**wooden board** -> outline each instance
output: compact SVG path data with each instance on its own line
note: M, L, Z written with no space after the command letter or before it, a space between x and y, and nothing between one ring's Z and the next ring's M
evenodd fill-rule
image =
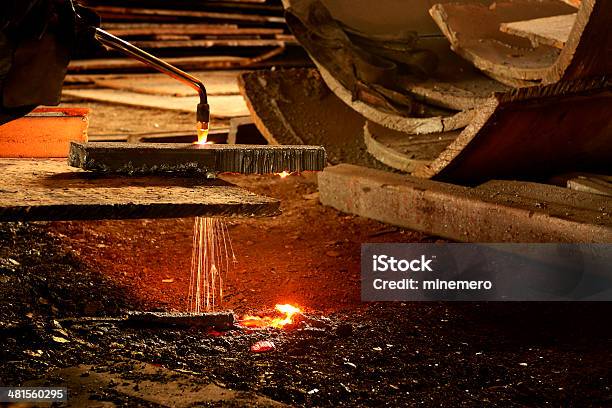
M495 178L527 178L546 177L568 171L602 168L608 168L612 160L612 145L609 138L612 133L612 122L610 115L612 108L612 92L609 80L603 79L560 82L552 85L524 88L503 94L496 94L480 109L472 123L429 165L417 168L415 174L422 177L465 183L472 183Z
M563 15L543 18L520 21L504 23L500 24L500 31L529 39L535 48L540 44L552 46L561 49L565 46L576 19L576 14L567 14Z
M196 108L201 99L197 96L189 97L176 97L148 94L144 94L126 91L107 89L63 89L63 95L84 99L117 104L121 105L160 109L183 112L196 112ZM244 100L240 95L211 95L208 99L212 118L228 118L248 115L248 109Z
M500 182L480 188L470 188L350 165L340 165L328 168L319 174L318 181L321 202L341 211L459 241L474 242L612 242L612 203L608 198L574 191L559 187L532 183Z
M254 35L270 35L281 34L285 31L281 28L242 27L228 24L218 25L194 24L152 24L143 23L139 24L104 24L101 26L115 36L128 38L135 36L155 36L167 34L176 34L193 36L199 35L245 36Z
M564 186L573 190L612 197L612 176L608 175L588 173L582 173L574 172L552 177L550 181L554 184Z
M280 201L251 193L221 180L207 180L203 178L161 177L124 177L112 175L101 176L69 167L64 160L44 159L0 159L0 166L3 176L0 180L0 221L82 220L89 219L174 218L197 216L270 216L278 213Z
M223 47L283 47L287 45L296 45L296 40L289 36L282 39L229 39L225 38L213 39L198 39L176 40L166 40L162 41L158 40L150 41L132 41L131 43L138 47L146 49L169 48L200 48Z
M306 146L226 145L218 144L206 145L159 143L130 144L126 143L84 143L72 142L68 162L72 166L88 170L105 173L146 174L185 173L205 174L223 172L266 174L283 172L320 171L326 166L325 149L317 146Z
M500 24L504 23L576 13L576 9L559 1L513 0L494 3L494 8L484 4L448 3L435 5L430 11L431 15L450 42L453 49L489 75L512 86L527 86L536 81L547 83L606 75L612 72L612 34L609 29L612 12L612 2L605 0L586 0L582 1L565 46L561 50L547 45L533 47L528 39L505 33L499 30Z
M253 57L225 56L202 56L172 57L164 58L165 61L184 70L205 69L225 69L257 66L261 64L265 65L266 61L281 54L285 51L285 47L279 47L274 49ZM75 73L91 71L111 70L118 71L134 70L149 71L155 71L152 67L146 65L139 61L132 58L109 58L104 59L72 60L68 66L68 72Z
M257 15L242 13L228 13L209 11L179 10L159 9L130 8L126 7L98 6L94 10L102 17L119 15L132 18L138 16L147 18L164 17L190 18L233 21L256 23L272 23L283 24L285 21L283 17L261 15Z
M163 74L134 74L130 75L121 75L91 76L88 78L81 78L82 81L89 82L101 87L148 94L174 96L197 96L198 94L195 90ZM208 96L219 95L237 95L240 93L237 80L238 75L243 71L209 71L203 72L191 72L192 75L202 80L206 87Z

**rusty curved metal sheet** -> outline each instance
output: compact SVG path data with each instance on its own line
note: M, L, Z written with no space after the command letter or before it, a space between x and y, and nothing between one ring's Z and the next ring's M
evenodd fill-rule
M473 116L473 108L481 104L493 93L508 90L505 86L488 78L448 49L448 43L441 34L421 38L417 32L409 28L396 33L365 32L363 25L357 28L349 27L338 21L320 1L312 0L299 2L285 1L287 22L299 42L303 45L317 65L326 84L341 100L369 120L394 130L417 134L427 134L460 129L466 126ZM426 15L426 8L424 3L422 12Z
M548 84L559 81L606 75L612 73L612 57L610 51L612 44L612 35L609 28L612 23L612 2L605 0L586 0L582 1L568 39L562 50L546 45L533 46L528 39L505 33L499 30L501 23L576 13L576 9L559 1L547 0L512 0L495 3L495 8L480 4L462 4L456 3L436 4L430 11L433 18L452 45L453 50L490 76L511 86L528 86L539 83Z
M432 163L416 168L414 175L427 178L464 183L472 183L497 178L533 178L550 176L573 170L588 170L599 171L607 169L612 161L612 146L609 141L612 130L612 83L606 77L598 79L563 81L555 84L517 89L507 93L494 95L478 112L473 122L460 133Z

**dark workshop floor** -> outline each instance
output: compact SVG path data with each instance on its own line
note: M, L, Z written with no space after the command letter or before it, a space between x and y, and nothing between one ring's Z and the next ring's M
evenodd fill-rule
M125 310L186 310L193 219L80 222L0 225L0 385L70 383L72 403L82 406L122 405L127 406L186 406L198 401L203 406L274 405L274 401L296 406L605 406L612 403L611 350L612 329L606 323L612 311L610 304L461 304L457 303L361 304L359 297L359 259L361 242L432 242L436 238L336 212L318 204L315 175L281 177L275 176L228 176L224 178L258 193L281 199L283 214L272 218L227 220L238 262L228 277L226 307L240 313L271 308L277 302L299 303L310 316L326 316L318 325L304 325L285 330L219 333L196 330L130 328L108 322L65 319L71 317L117 315ZM129 129L131 116L157 112L113 113L113 129ZM253 342L269 339L277 345L274 352L258 354L248 351ZM194 384L216 384L198 392Z

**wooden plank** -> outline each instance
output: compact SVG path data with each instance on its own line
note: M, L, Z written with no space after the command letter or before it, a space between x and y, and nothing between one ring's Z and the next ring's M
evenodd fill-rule
M225 69L245 67L266 66L266 61L281 54L285 51L285 47L279 47L274 49L253 57L219 56L172 57L163 59L167 62L180 68L185 70L204 69ZM72 73L85 71L134 70L155 71L152 67L148 66L137 60L129 58L111 58L107 59L72 60L69 64L68 71Z
M576 19L576 14L568 14L564 15L535 19L503 23L500 26L500 31L529 39L535 48L541 44L547 45L561 49L565 46Z
M506 189L470 188L350 165L332 166L319 173L318 182L321 202L341 211L459 241L474 242L612 242L612 204L609 199L575 191L574 201L563 205L567 189L554 186L521 183L526 191L538 189L542 199L521 195L521 190L509 185ZM576 207L574 203L588 203Z
M306 146L224 145L218 144L206 145L159 143L136 144L120 143L84 143L72 142L68 162L72 166L103 173L143 174L183 173L203 174L225 172L264 174L270 173L312 171L321 171L326 164L325 149L317 146Z
M612 197L612 182L610 179L606 180L596 177L592 177L580 176L567 181L567 187L574 190Z
M278 214L279 200L259 196L220 180L207 180L203 178L167 177L126 177L111 175L102 176L69 167L64 160L46 159L0 159L0 166L3 176L0 180L0 221L81 220L151 218L175 218L197 216L268 216Z
M149 24L143 23L141 24L103 24L103 28L115 35L121 37L144 36L153 36L173 34L190 35L210 35L233 36L264 35L268 35L283 34L284 28L239 27L236 25L227 25L181 24Z
M612 94L609 79L598 79L560 82L552 85L523 88L504 94L497 94L480 108L472 123L430 164L416 169L415 175L439 180L466 183L473 183L495 178L529 178L544 177L569 171L602 168L608 168L612 160L612 147L610 140L612 125L610 114L612 107Z
M247 63L248 58L231 56L196 56L192 57L182 57L166 58L165 61L182 69L190 69L194 68L205 69L205 68L216 69L234 67ZM149 67L137 60L129 58L104 58L102 59L72 60L67 68L69 72L93 71L98 70L117 70L140 69L155 70Z
M152 108L183 112L192 112L195 114L196 108L201 99L197 96L189 97L176 97L148 94L144 94L126 91L107 89L63 89L63 95L88 100L92 100L122 105ZM228 118L248 115L248 109L244 100L240 95L211 95L208 99L212 118Z
M90 82L102 87L139 93L180 97L185 96L198 96L197 91L163 74L131 74L133 75L93 76L89 78L81 78L82 81ZM207 71L205 72L192 72L191 74L204 82L209 96L218 95L238 95L240 92L238 85L237 77L243 71Z
M261 15L254 15L243 13L225 13L206 11L182 10L156 9L131 8L125 7L101 6L97 6L93 9L103 17L107 14L114 15L121 15L127 17L137 16L146 17L181 17L220 20L238 21L256 23L272 23L285 24L284 17Z
M573 190L612 197L612 176L600 174L574 172L552 177L550 182L557 185L561 185Z
M279 47L287 45L296 45L297 43L294 38L289 36L283 39L228 39L224 38L214 39L194 39L186 40L142 41L136 40L131 43L138 47L147 49L168 48L193 48L232 47Z

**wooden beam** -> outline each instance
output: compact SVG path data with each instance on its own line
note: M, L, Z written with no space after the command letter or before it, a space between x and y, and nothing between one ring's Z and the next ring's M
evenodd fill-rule
M529 39L535 48L541 44L547 45L561 49L565 46L576 19L576 14L568 14L564 15L527 20L504 23L500 24L500 31Z
M297 43L292 37L283 37L283 39L253 39L249 38L243 39L221 38L213 39L200 39L178 40L169 40L139 41L141 40L132 41L132 44L138 47L147 49L168 48L201 48L224 47L281 47L287 45L296 45Z
M124 177L112 175L98 175L68 167L64 160L44 159L0 159L3 176L0 180L0 222L25 221L80 220L150 218L176 218L198 216L269 216L278 214L280 204L278 200L260 196L221 180L207 180L203 178L165 177Z
M266 66L266 61L281 54L285 51L285 47L279 47L274 49L253 57L223 56L204 56L172 57L163 59L167 62L180 68L185 70L202 69L226 69L259 66ZM108 70L125 71L130 70L155 71L153 68L135 59L129 58L110 58L107 59L72 60L68 67L68 72L74 73L79 72Z
M548 185L500 181L477 188L470 188L350 165L340 165L328 168L319 174L318 181L321 202L341 211L459 241L474 242L593 242L608 243L612 241L612 202L607 198Z
M200 101L199 96L191 96L177 97L166 95L160 95L148 93L141 93L121 90L109 89L94 89L87 88L83 89L64 89L62 92L63 95L87 100L91 100L128 106L133 106L191 113L195 114L197 106ZM209 95L208 100L210 107L211 118L216 119L248 115L248 110L244 99L239 95Z
M564 186L577 191L581 191L593 194L597 194L612 197L612 176L608 175L587 173L569 173L555 176L550 179L550 182L556 185Z
M154 36L171 34L190 35L210 35L233 36L268 35L282 34L285 31L281 28L239 27L236 25L216 25L194 24L144 24L123 24L125 25L115 24L103 25L103 27L113 34L120 37L145 36Z
M120 15L128 17L136 16L147 17L173 17L192 18L221 20L238 21L254 23L272 23L285 24L284 17L261 15L254 15L243 13L227 13L204 11L182 10L156 9L132 8L124 7L102 6L98 6L93 9L103 17L107 14L112 15Z
M138 144L118 143L84 143L72 142L68 162L72 166L103 173L148 174L179 173L202 173L232 172L247 174L253 173L257 174L310 171L321 171L326 163L325 151L322 147L314 146L224 145L219 144L207 145L159 143Z

